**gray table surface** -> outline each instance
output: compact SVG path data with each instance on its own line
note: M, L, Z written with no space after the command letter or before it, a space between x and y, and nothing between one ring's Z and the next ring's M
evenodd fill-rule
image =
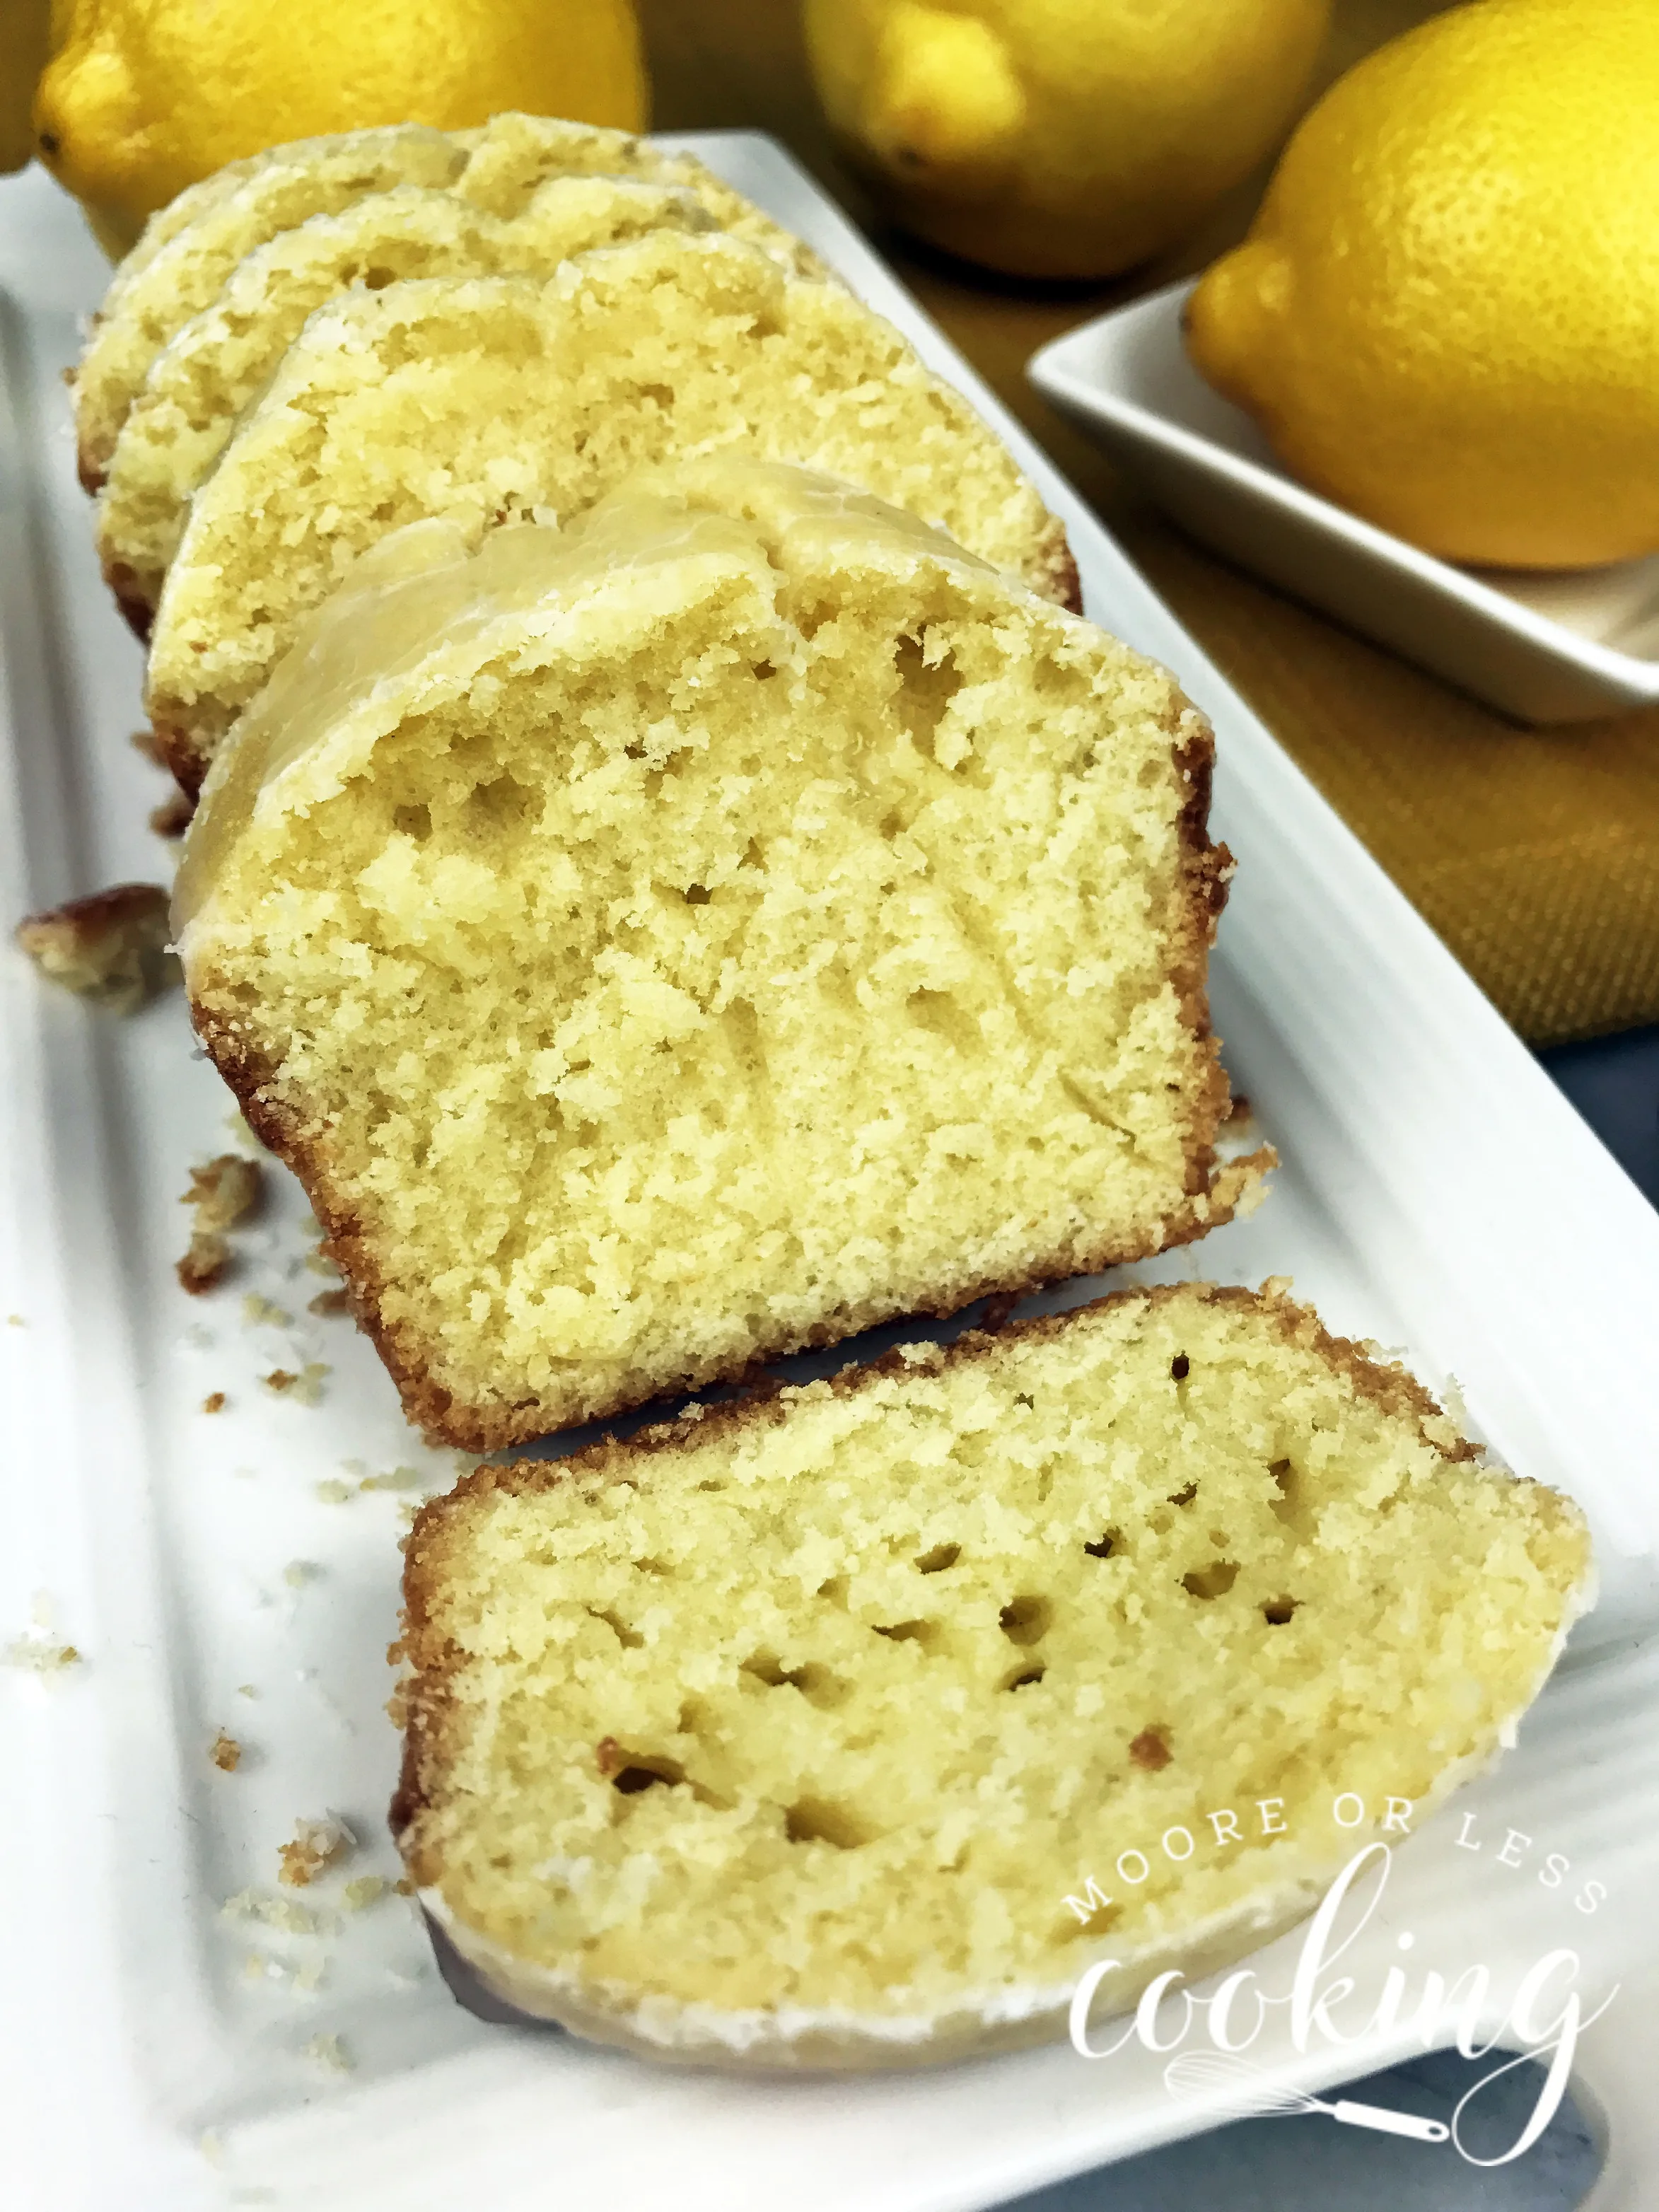
M1598 2161L1587 2131L1568 2100L1532 2150L1510 2165L1482 2169L1449 2148L1381 2137L1310 2118L1256 2119L1238 2124L1022 2198L1006 2212L1205 2212L1224 2204L1227 2212L1572 2212L1595 2179ZM1543 1064L1648 1198L1659 1206L1659 1027L1542 1054ZM1364 2094L1369 2100L1443 2118L1482 2069L1443 2052L1373 2078ZM1531 2103L1536 2090L1518 2073L1510 2094L1517 2116Z

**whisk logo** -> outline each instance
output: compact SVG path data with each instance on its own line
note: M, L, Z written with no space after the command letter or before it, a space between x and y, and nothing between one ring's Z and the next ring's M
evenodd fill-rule
M1272 2114L1324 2116L1343 2124L1452 2146L1470 2164L1494 2167L1519 2159L1535 2143L1561 2105L1582 2033L1608 2008L1617 1985L1589 2009L1578 1988L1582 1960L1565 1946L1543 1953L1504 1990L1486 1966L1473 1966L1454 1978L1391 1963L1373 1990L1364 1990L1358 1970L1337 1971L1382 1905L1393 1863L1392 1846L1378 1838L1355 1852L1327 1893L1306 1931L1287 1989L1272 1991L1249 1966L1229 1973L1207 1996L1188 1989L1178 1969L1160 1973L1146 1986L1133 2014L1110 2035L1091 2040L1091 2014L1123 1963L1109 1958L1091 1965L1073 1994L1069 2026L1073 2048L1090 2059L1109 2059L1133 2044L1168 2059L1163 2075L1169 2092L1217 2120ZM1325 2099L1286 2084L1292 2073L1279 2035L1271 2072L1246 2056L1272 2027L1282 2026L1297 2056L1406 2035L1428 2051L1452 2044L1467 2058L1499 2060L1464 2094L1448 2124L1346 2098ZM1541 2068L1538 2097L1514 2142L1495 2155L1480 2155L1472 2145L1481 2098L1499 2078L1532 2062ZM1592 1881L1572 1900L1580 1911L1593 1911L1607 1891ZM1091 1880L1083 1899L1097 1916L1111 1903ZM1416 1939L1407 1931L1396 1937L1399 1951L1408 1954ZM1474 1850L1467 1815L1461 1847Z

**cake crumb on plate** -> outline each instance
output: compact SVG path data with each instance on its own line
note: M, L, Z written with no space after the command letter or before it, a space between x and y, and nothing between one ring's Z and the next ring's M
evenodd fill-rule
M355 1848L356 1838L344 1822L330 1814L319 1820L298 1820L293 1840L278 1847L280 1867L278 1880L287 1887L307 1887L325 1869L347 1858Z

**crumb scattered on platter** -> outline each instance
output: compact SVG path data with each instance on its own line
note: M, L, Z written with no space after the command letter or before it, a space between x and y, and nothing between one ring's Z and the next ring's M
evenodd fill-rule
M226 1273L233 1255L226 1233L257 1211L263 1195L263 1174L258 1164L237 1154L223 1154L190 1170L191 1183L180 1201L194 1209L195 1218L188 1249L176 1266L180 1286L194 1296L216 1287Z
M15 929L15 940L46 978L114 1014L130 1014L181 980L181 972L170 945L169 893L159 885L134 883L117 885L27 917Z
M280 1867L278 1881L287 1887L307 1887L324 1869L347 1858L356 1847L356 1838L346 1824L331 1814L319 1820L300 1820L293 1840L278 1847Z
M232 1920L254 1923L286 1935L310 1937L321 1932L325 1925L323 1916L299 1900L248 1887L226 1899L220 1909L222 1917Z
M323 1381L331 1370L326 1363L313 1362L305 1364L298 1372L281 1368L275 1369L262 1378L266 1387L276 1395L287 1396L305 1406L314 1407L321 1401Z
M15 1638L0 1650L0 1662L9 1667L49 1675L83 1663L82 1652L73 1644L32 1635Z

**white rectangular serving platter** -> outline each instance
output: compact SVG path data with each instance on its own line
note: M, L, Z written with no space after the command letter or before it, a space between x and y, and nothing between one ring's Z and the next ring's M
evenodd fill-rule
M1459 567L1435 556L1308 489L1284 471L1257 423L1200 378L1182 343L1182 318L1194 283L1187 281L1123 305L1069 331L1034 355L1027 371L1036 388L1113 453L1196 538L1520 720L1542 724L1593 717L1659 702L1659 555L1578 572L1522 572Z
M398 1870L383 1826L398 1747L386 1714L404 1501L450 1480L454 1462L415 1444L374 1357L343 1321L311 1317L303 1201L285 1176L233 1285L192 1301L175 1286L188 1167L231 1146L226 1093L197 1054L177 996L118 1024L44 987L9 949L0 958L0 1639L70 1640L84 1662L50 1676L0 1667L0 2202L15 2212L179 2212L254 2203L316 2212L514 2212L601 2203L611 2212L965 2212L1200 2126L1143 2051L1093 2066L1061 2047L918 2076L752 2083L653 2068L538 2030L483 2026L449 1998L404 1899L345 1910L345 1880ZM1510 1759L1458 1805L1526 1832L1606 1886L1606 1907L1562 1935L1546 1893L1454 1850L1444 1819L1401 1851L1372 1964L1405 1926L1448 1978L1470 1958L1514 1965L1571 1939L1590 1980L1635 1982L1582 2047L1588 2102L1613 2115L1600 2205L1655 2202L1659 2143L1649 2083L1659 2050L1659 1220L1456 965L1136 574L1098 524L799 167L763 136L719 134L683 141L815 246L998 426L1069 527L1091 615L1172 666L1218 731L1215 820L1241 864L1214 968L1215 1012L1234 1076L1286 1162L1261 1212L1142 1275L1291 1276L1338 1329L1403 1347L1431 1385L1455 1373L1478 1425L1512 1466L1577 1495L1595 1525L1604 1592ZM143 826L161 781L125 742L138 720L140 658L98 581L59 379L106 274L70 203L37 171L0 185L0 877L8 917L117 880L162 878L165 850ZM234 1895L274 1896L277 1845L327 1808L362 1838L351 1861L294 1899L321 1908L319 1929L296 1935L222 1910ZM1305 2087L1353 2077L1410 2047L1401 2039L1253 2055ZM259 1376L325 1363L319 1404L273 1397ZM208 1758L221 1727L246 1747L234 1775ZM246 1319L247 1294L298 1317ZM405 1491L358 1486L400 1468Z

